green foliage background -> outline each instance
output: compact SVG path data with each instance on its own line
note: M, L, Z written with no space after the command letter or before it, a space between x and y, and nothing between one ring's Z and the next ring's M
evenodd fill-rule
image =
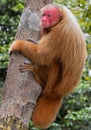
M54 2L58 2L57 3L66 5L74 14L76 16L79 23L86 37L87 48L88 56L85 67L84 68L82 78L79 85L78 86L75 90L74 93L71 94L64 99L62 107L59 112L57 116L56 120L51 126L48 130L91 130L91 85L91 61L91 7L90 0L75 0L77 1L71 0L54 0ZM4 81L6 76L8 61L9 61L8 50L10 44L14 39L19 21L22 11L24 7L24 1L22 0L17 0L11 1L13 0L0 0L0 87L2 87ZM29 129L32 130L39 130L33 126L32 123L31 121Z

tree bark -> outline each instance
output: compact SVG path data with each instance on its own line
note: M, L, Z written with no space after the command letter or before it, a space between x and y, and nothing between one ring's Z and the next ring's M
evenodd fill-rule
M31 72L29 72L21 73L19 70L19 66L25 62L29 62L23 55L18 52L14 52L16 53L11 54L8 68L7 75L5 83L3 87L2 96L2 100L0 106L0 130L28 130L29 121L30 121L32 114L32 112L36 104L36 101L39 96L41 92L41 87L35 80ZM52 2L52 0L25 0L25 7L21 16L20 22L18 28L15 39L21 39L26 40L30 39L37 42L39 40L40 36L39 14L39 12L40 8L44 6L44 5Z

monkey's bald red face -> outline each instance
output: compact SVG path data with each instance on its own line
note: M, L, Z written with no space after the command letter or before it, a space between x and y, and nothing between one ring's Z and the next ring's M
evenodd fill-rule
M57 9L58 8L44 8L41 12L41 24L42 28L46 29L51 27L59 22L59 13Z

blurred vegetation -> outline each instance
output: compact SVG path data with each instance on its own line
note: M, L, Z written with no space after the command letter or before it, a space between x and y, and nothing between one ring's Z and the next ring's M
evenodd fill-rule
M54 122L48 130L91 130L91 85L91 7L90 0L75 0L77 1L71 0L53 0L56 2L60 4L63 4L69 8L74 14L76 16L79 23L86 37L86 41L87 45L88 56L85 67L84 68L82 78L79 85L78 86L75 90L74 93L71 94L64 99L62 107L59 112L55 122ZM10 44L14 39L19 21L24 5L24 1L22 0L13 0L15 1L9 0L0 0L0 87L2 87L5 80L6 74L9 58L8 53L8 49ZM30 130L39 130L34 127L33 126L31 121L30 123Z
M0 0L0 87L2 86L3 82L5 79L6 74L7 66L9 60L8 49L9 45L14 39L16 32L20 17L20 16L22 12L22 8L23 10L24 5L22 0L14 0L16 1L8 0Z

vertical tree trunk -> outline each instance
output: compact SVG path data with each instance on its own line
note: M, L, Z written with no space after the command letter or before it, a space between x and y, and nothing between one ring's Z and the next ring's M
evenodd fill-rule
M10 58L7 75L5 83L3 87L2 100L0 106L0 130L28 130L29 121L30 121L32 114L32 112L36 104L36 101L41 92L41 88L37 82L35 81L33 76L31 72L29 72L21 73L19 70L19 66L25 62L29 62L23 55L18 52L11 54ZM25 39L23 40L31 39L34 41L38 41L40 37L39 15L39 13L38 13L41 7L45 6L44 5L52 2L52 0L25 0L25 7L21 16L20 22L18 28L16 36L16 39Z

